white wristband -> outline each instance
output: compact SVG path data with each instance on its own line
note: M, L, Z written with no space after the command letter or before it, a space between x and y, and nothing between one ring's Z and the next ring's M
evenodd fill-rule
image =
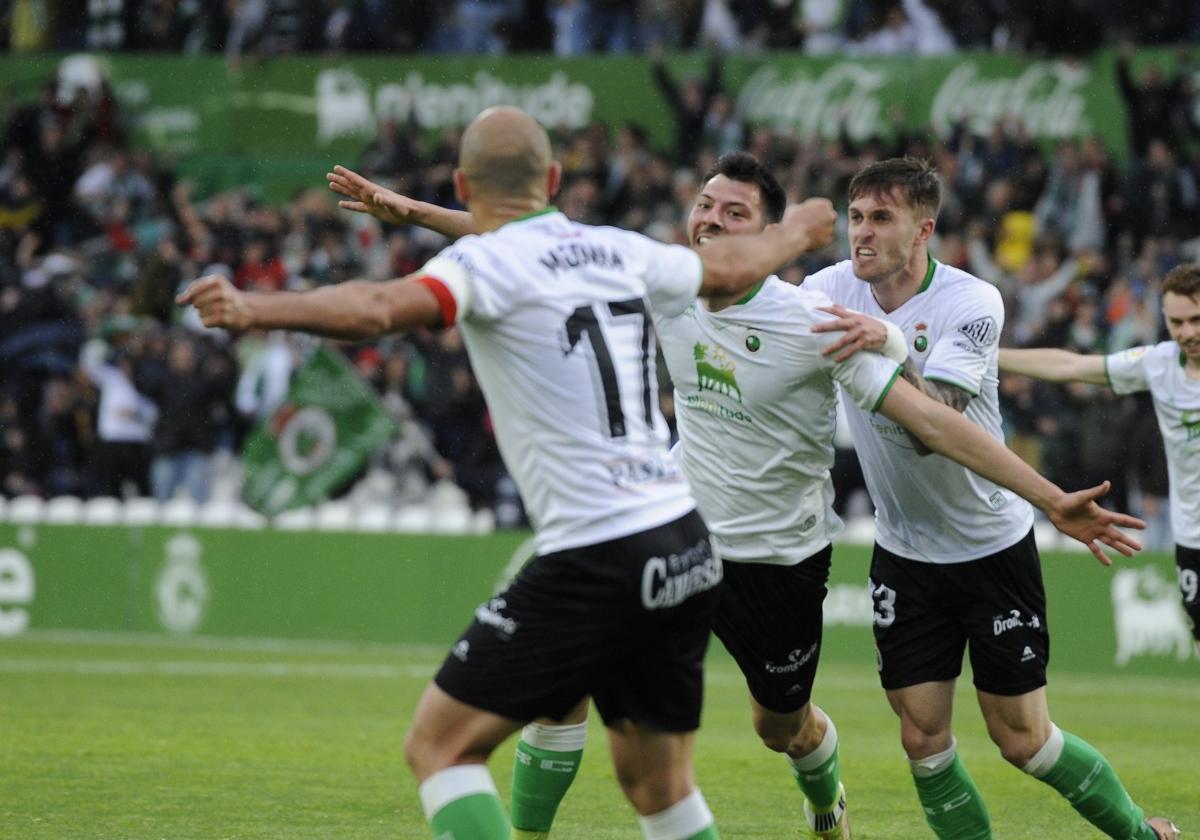
M881 322L885 325L887 332L887 337L883 346L879 352L883 355L899 364L903 364L908 355L908 348L903 332L896 324L886 320Z

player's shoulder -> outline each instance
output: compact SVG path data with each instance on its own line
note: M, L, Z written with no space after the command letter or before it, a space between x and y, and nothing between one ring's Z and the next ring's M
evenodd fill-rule
M1176 341L1168 340L1151 345L1136 346L1111 355L1121 357L1130 362L1141 361L1145 366L1159 368L1169 368L1177 364L1182 350Z
M777 323L792 331L797 327L807 326L823 317L831 317L819 311L820 307L833 306L830 296L823 291L795 285L782 280L774 275L770 275L754 298L752 307L746 307L752 311L756 321Z
M844 260L807 275L802 284L802 288L824 292L828 295L830 290L843 285L851 286L856 280L850 260Z
M963 269L937 261L932 282L933 289L937 291L951 291L960 296L978 297L979 299L1001 301L1002 297L997 287Z
M996 286L962 269L939 262L936 267L929 291L933 300L946 310L952 312L975 311L983 310L995 315L1002 316L1004 311L1003 297Z

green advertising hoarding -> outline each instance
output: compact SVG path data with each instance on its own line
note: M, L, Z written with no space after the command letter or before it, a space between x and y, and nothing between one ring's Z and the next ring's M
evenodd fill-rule
M638 56L596 56L562 59L551 56L289 57L228 69L222 57L104 56L82 55L0 58L9 95L32 96L38 85L57 72L61 86L90 83L105 75L130 122L135 140L172 156L207 189L257 183L268 195L281 199L300 186L323 186L323 174L333 163L353 163L384 121L434 134L463 125L489 104L519 104L549 126L579 128L595 120L613 127L629 121L643 125L660 148L671 144L674 117L652 81L649 61ZM1127 148L1127 120L1115 78L1114 55L1106 50L1078 63L975 52L925 59L812 58L783 53L725 57L723 84L750 125L766 124L801 137L833 137L843 130L853 140L892 135L896 129L946 135L957 120L969 119L977 132L986 133L997 120L1019 120L1032 137L1045 143L1095 133L1121 158ZM667 63L675 78L704 72L704 55L677 56ZM1150 61L1171 72L1178 58L1171 52L1149 50L1135 56L1135 67Z
M530 554L529 535L515 532L479 537L308 531L98 527L58 525L0 525L0 638L44 630L131 632L185 636L325 640L449 645L468 622L475 606L492 595ZM1123 672L1148 675L1195 674L1200 666L1180 603L1171 557L1147 554L1102 569L1088 553L1047 553L1042 560L1048 598L1053 670L1089 673ZM865 584L869 563L868 547L836 546L825 614L824 659L875 667L871 629L872 603ZM996 616L998 633L1010 616Z

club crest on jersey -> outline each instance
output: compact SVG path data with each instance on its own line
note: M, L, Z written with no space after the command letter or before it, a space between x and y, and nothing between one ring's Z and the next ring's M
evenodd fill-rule
M926 333L929 325L924 321L916 323L915 328L916 334L913 340L913 346L915 351L919 353L924 353L928 348L929 342Z
M985 316L959 327L959 332L963 335L974 345L979 348L983 348L995 343L998 337L999 331L997 323L991 316Z
M1186 432L1186 439L1189 441L1200 438L1200 410L1184 410L1181 416L1181 424Z
M746 338L745 343L746 348L751 352L757 352L761 347L761 340L755 335L751 335Z
M738 403L742 403L742 395L734 374L734 365L720 348L711 348L698 341L694 346L698 386L700 391L709 390L736 399Z

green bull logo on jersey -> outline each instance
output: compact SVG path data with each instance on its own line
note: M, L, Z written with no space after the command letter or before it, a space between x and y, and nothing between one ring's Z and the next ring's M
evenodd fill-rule
M734 374L734 363L728 360L721 348L710 348L698 341L694 346L699 391L710 390L733 398L742 403L742 395Z
M1186 432L1186 440L1191 441L1200 438L1200 410L1186 410L1182 412L1181 423Z

